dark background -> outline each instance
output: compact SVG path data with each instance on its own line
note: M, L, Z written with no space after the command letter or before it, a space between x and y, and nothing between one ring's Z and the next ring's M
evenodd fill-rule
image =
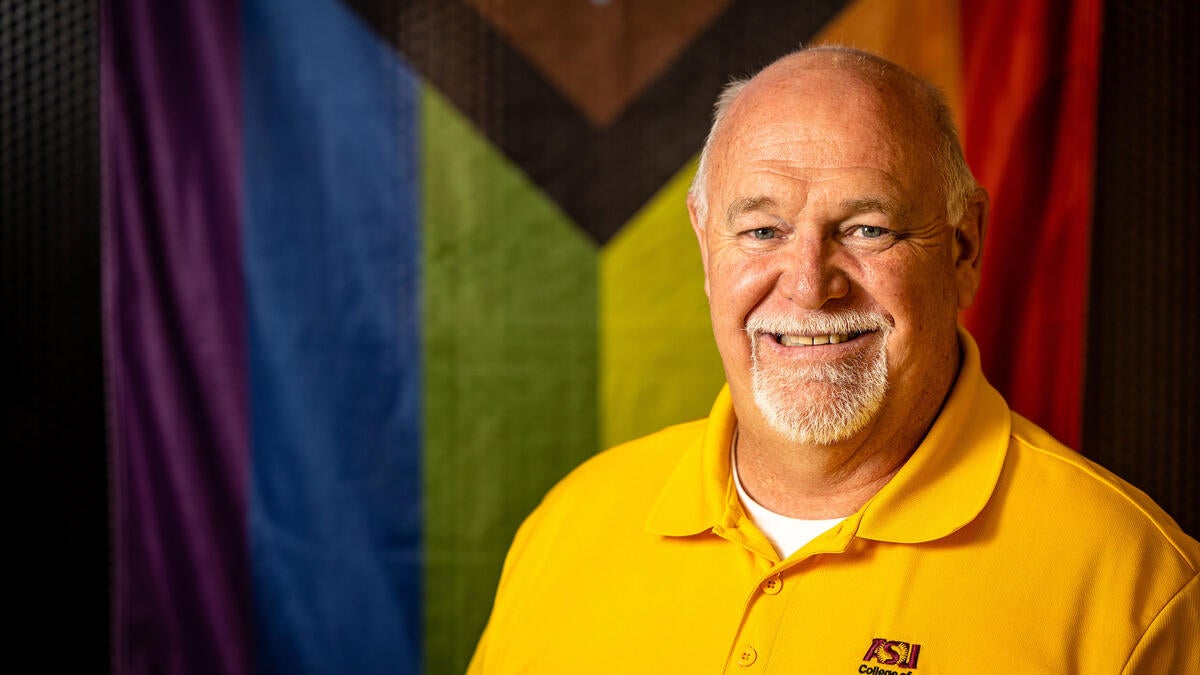
M0 0L0 327L0 448L7 459L11 532L6 550L19 567L15 577L19 628L11 649L57 671L101 673L108 669L109 499L101 339L98 9L94 2ZM1084 452L1149 493L1193 536L1200 534L1197 415L1199 406L1198 198L1200 53L1200 2L1169 0L1148 7L1130 0L1105 2L1085 396Z

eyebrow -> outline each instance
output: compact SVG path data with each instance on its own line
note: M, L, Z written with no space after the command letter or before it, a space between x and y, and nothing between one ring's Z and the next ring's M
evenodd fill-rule
M900 210L895 202L889 199L878 197L869 197L867 198L852 199L843 201L841 205L843 209L856 213L866 213L877 212L892 217L896 217L900 215Z
M766 210L777 206L777 202L766 196L751 197L743 198L734 201L727 210L726 219L726 225L730 225L737 216L754 211Z

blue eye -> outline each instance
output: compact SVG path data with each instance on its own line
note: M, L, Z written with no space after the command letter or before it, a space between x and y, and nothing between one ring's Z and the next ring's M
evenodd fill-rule
M754 238L758 240L767 240L775 238L775 230L772 228L766 227L762 227L751 230L751 233Z
M876 226L861 226L859 229L859 233L865 238L876 238L881 237L884 233L884 229Z

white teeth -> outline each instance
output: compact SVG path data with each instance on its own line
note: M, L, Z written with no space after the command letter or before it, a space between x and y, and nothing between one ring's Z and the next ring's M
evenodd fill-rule
M830 344L836 344L850 340L850 334L835 334L814 336L790 335L777 335L780 344L784 346L806 346Z

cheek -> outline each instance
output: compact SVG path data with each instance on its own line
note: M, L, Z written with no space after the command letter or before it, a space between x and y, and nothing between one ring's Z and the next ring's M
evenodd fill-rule
M875 304L896 323L898 328L922 332L936 325L946 323L948 317L956 317L958 292L954 272L932 261L922 264L909 261L879 261L861 268L860 282L863 289Z
M744 319L762 300L768 296L773 286L769 267L762 259L728 255L713 255L708 279L710 286L710 300L713 309L714 321L720 320L725 323L736 322L740 331Z

